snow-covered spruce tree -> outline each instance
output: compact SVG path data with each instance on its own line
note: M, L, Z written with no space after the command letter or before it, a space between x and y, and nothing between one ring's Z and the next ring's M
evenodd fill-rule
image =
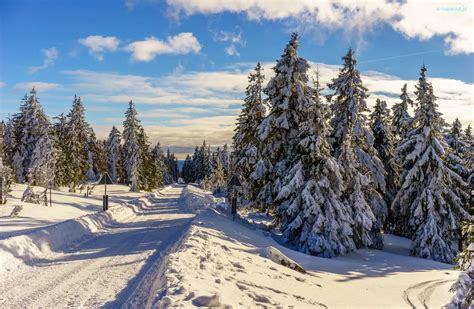
M67 172L69 179L70 190L74 191L76 186L87 179L86 174L88 167L87 160L88 158L86 149L86 145L89 139L88 132L89 134L89 126L85 120L84 109L82 102L81 97L75 96L73 102L71 110L66 118L68 118L66 128L67 137L66 140L66 152L62 155L65 155L68 163Z
M140 163L139 170L139 189L147 191L152 191L158 188L159 184L158 180L161 178L161 174L159 172L153 156L150 150L150 145L147 137L143 127L140 127L139 132L138 138L139 146L139 159Z
M227 144L224 144L224 145L221 151L221 160L225 174L228 175L230 174L230 167L231 161L230 156L230 152Z
M204 177L210 176L212 174L213 168L212 156L211 147L212 146L208 145L206 146L205 142L202 147L203 157L203 163L202 167L203 169L203 173Z
M263 208L272 213L276 211L277 206L275 199L281 189L291 154L293 153L297 143L298 128L302 118L296 107L310 96L310 88L306 85L308 81L306 73L309 67L306 60L298 56L299 39L298 34L294 33L277 63L273 69L275 74L263 91L268 97L268 101L270 105L270 112L258 128L262 146L262 153L252 176L261 183L258 199L263 204ZM281 218L276 212L275 222L279 222Z
M3 138L3 155L4 153L3 159L3 163L8 166L12 167L12 159L15 152L16 147L15 134L15 128L13 119L9 116L5 124L4 123Z
M193 163L194 171L194 176L196 181L198 182L208 176L212 173L212 157L210 148L204 139L202 146L200 147L196 147L195 152L193 157L194 165Z
M168 177L168 179L167 184L171 184L174 182L173 163L173 158L171 154L170 150L168 147L165 160Z
M97 162L98 158L97 156L99 151L98 149L98 143L93 129L90 127L88 128L87 141L85 146L85 150L87 155L87 165L86 176L88 181L91 182L97 181L99 176L98 173Z
M394 137L397 142L400 140L405 138L412 125L412 118L408 112L408 105L413 106L413 102L409 96L407 92L407 84L404 84L401 90L402 92L400 96L401 102L397 103L392 106L393 115L392 117L391 126Z
M165 177L168 177L168 173L163 152L159 142L156 144L152 151L152 155L154 162L154 163L160 176L157 180L157 185L158 187L162 187L163 185L167 184L165 181Z
M333 117L331 123L333 130L331 137L334 157L339 160L343 168L343 177L347 185L343 198L351 206L354 220L353 224L354 240L357 247L370 246L376 248L383 248L383 242L381 231L387 215L387 207L382 195L386 190L384 167L373 145L373 136L368 126L366 114L368 110L366 100L368 96L357 69L352 48L343 58L344 64L338 75L328 86L335 93L331 96Z
M450 130L445 136L446 141L451 148L451 151L448 153L448 157L447 161L450 166L454 170L460 175L467 180L468 176L468 171L464 163L465 163L463 159L467 154L468 147L464 141L463 136L462 125L458 118L456 118L452 125Z
M173 152L171 154L169 148L167 154L167 163L170 171L171 179L172 177L172 182L177 182L179 177L179 173L178 160Z
M227 181L224 168L222 163L220 159L217 159L215 163L216 163L214 168L211 174L207 176L203 179L203 185L205 189L213 192L214 193L222 193L226 191L227 189Z
M56 151L56 160L55 169L54 186L56 187L69 185L69 181L68 168L69 163L66 154L68 152L67 147L67 140L68 136L67 131L67 118L62 112L58 117L54 117L55 121L52 128L51 137L54 143L54 147Z
M30 166L28 170L27 176L27 180L30 185L37 186L48 187L53 185L55 181L55 167L57 158L57 154L54 145L53 141L50 137L49 131L41 136L37 143L32 155L31 160Z
M113 182L117 182L119 178L119 169L120 153L121 135L118 129L114 125L109 134L106 147L107 151L107 169L110 176Z
M299 103L295 107L297 112L301 114L301 122L299 126L299 133L296 138L297 144L290 158L282 187L275 200L279 204L278 211L281 221L281 229L285 237L299 250L315 255L326 257L331 257L349 252L355 249L352 228L352 208L346 203L342 202L342 194L344 190L344 183L341 172L341 167L337 160L330 155L330 146L326 138L330 132L330 128L327 122L328 107L321 102L318 78L315 83L314 96L299 97ZM301 77L306 80L306 72L302 70ZM309 94L310 90L302 89L303 93ZM300 87L305 87L303 83Z
M257 208L262 208L262 203L258 197L262 187L262 179L253 177L257 162L261 159L261 142L258 136L258 127L265 117L266 113L266 108L262 98L262 87L264 76L259 62L255 68L254 72L250 73L248 79L249 83L246 89L246 96L244 100L243 108L239 116L233 139L233 143L232 164L233 172L240 176L243 185L239 189L240 200L244 203Z
M26 176L31 166L34 152L38 144L45 134L47 136L49 129L49 122L36 95L36 91L33 87L28 97L26 95L20 108L20 112L14 116L14 122L15 152L12 159L13 168L16 174L16 180L21 183L27 180Z
M469 124L465 131L464 138L464 143L466 146L466 154L464 157L464 165L467 171L467 180L469 187L469 192L473 190L474 190L474 142L472 134L472 130L470 125Z
M129 106L125 114L125 120L123 123L123 128L124 154L126 177L125 183L130 186L130 191L135 192L139 192L139 184L140 156L139 133L140 135L140 122L137 117L137 112L134 103L130 100Z
M391 128L389 123L390 119L390 112L385 101L377 99L373 111L370 115L370 123L374 138L373 146L377 150L378 156L383 163L386 174L386 190L383 195L385 201L387 205L391 205L392 201L398 190L399 182L399 171L393 155L394 149L394 139ZM388 218L392 218L391 214L388 214Z
M399 225L408 227L407 233L412 239L411 253L416 256L447 263L452 263L457 253L458 232L460 221L470 219L469 215L463 207L463 201L466 196L466 184L462 178L446 164L447 153L449 149L442 136L442 128L444 124L441 114L437 110L436 98L433 93L433 89L426 79L426 68L423 64L421 71L421 75L415 92L416 96L417 108L414 120L414 128L408 133L407 137L398 147L396 151L402 159L401 187L392 204L392 210L397 213L399 218L405 219Z
M193 164L191 156L188 154L185 159L182 170L181 175L181 176L185 182L189 183L194 181L192 174L192 164Z

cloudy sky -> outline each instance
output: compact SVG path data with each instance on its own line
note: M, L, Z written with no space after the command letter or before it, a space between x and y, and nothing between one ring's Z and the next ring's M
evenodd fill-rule
M369 104L382 97L392 104L396 102L403 84L407 82L412 93L421 65L425 63L442 112L450 123L458 116L464 126L474 123L474 13L471 1L368 1L256 0L234 1L210 0L146 0L104 1L2 0L0 6L0 115L3 119L16 112L26 91L34 85L49 117L68 111L75 93L83 98L88 119L100 137L106 137L112 125L121 125L127 104L130 98L136 103L140 118L153 142L160 140L163 145L183 154L206 138L212 145L230 143L236 117L240 109L248 74L259 60L264 64L266 79L271 78L274 61L279 58L292 31L300 31L300 54L320 69L322 81L327 82L336 76L343 56L350 46L355 49L363 79L371 94Z

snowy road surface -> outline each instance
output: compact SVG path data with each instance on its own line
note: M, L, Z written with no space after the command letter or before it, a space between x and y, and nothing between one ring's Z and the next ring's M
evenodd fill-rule
M103 306L108 307L115 307L124 304L133 293L149 270L155 267L160 256L167 248L176 242L187 228L194 215L185 211L179 200L184 187L176 186L165 189L153 205L143 210L143 214L134 217L126 223L109 226L103 231L81 243L67 252L52 260L46 259L0 280L0 307L76 307L80 306L91 307Z

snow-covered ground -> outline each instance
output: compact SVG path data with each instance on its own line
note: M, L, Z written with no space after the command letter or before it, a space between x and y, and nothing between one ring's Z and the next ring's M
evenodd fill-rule
M129 199L128 203L112 203L108 212L95 212L101 207L99 197L97 204L86 204L92 199L64 192L63 203L57 203L55 222L87 214L78 218L44 227L34 229L13 229L18 235L0 238L0 307L131 307L135 308L213 306L240 308L272 307L317 308L438 308L447 303L452 295L448 290L459 273L450 265L408 256L409 240L387 234L385 251L371 250L359 250L350 255L327 259L306 255L289 249L276 242L269 233L255 228L268 220L252 214L244 221L231 221L224 198L217 198L192 186L174 185L155 193L133 199L134 195L124 192L122 198ZM50 207L30 205L40 210L49 211ZM27 209L26 213L36 220L32 209Z
M21 198L23 193L26 188L25 184L17 184L12 187L11 195L8 199L6 205L0 205L0 239L34 230L42 227L102 210L102 196L104 193L104 186L100 185L96 186L89 197L84 197L84 191L73 193L67 192L67 188L63 188L61 191L55 190L52 191L52 207L28 203L21 202ZM129 192L129 187L121 185L108 185L107 189L109 197L109 205L112 206L145 195L144 193ZM12 211L16 205L20 205L24 207L16 217L10 217ZM35 192L44 191L44 188L34 187Z
M207 209L196 217L186 237L174 253L169 256L164 272L163 288L157 294L157 302L161 307L174 306L225 306L254 308L259 307L293 306L297 308L321 307L338 308L438 308L447 303L451 296L449 289L459 272L453 270L451 265L408 256L410 242L406 239L389 235L385 236L386 249L382 251L376 250L359 250L350 255L329 259L314 257L290 250L280 245L265 232L248 228L248 224L232 220L217 209ZM305 269L305 274L281 265L270 258L272 252L280 252Z
M167 187L160 192L131 201L128 205L111 205L110 211L91 214L24 234L0 240L0 307L5 308L32 307L77 307L120 306L133 296L136 288L149 271L158 265L161 255L183 235L194 215L185 211L180 199L183 187Z

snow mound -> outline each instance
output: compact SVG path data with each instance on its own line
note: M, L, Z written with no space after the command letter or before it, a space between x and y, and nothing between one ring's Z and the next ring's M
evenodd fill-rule
M289 258L280 251L274 247L270 246L265 248L264 249L262 255L262 256L267 258L276 263L297 271L302 273L306 273L305 269L297 263Z
M23 264L34 264L35 262L56 257L66 250L90 237L95 233L103 231L112 226L128 222L135 216L144 210L156 197L153 194L147 197L137 199L125 204L111 206L108 211L85 215L81 217L45 227L26 234L7 238L0 240L0 273L12 271Z
M215 197L203 190L192 185L188 185L184 188L181 200L185 208L193 212L199 212L204 209L214 207L221 207L224 205L226 205L225 198L220 197L220 198Z

